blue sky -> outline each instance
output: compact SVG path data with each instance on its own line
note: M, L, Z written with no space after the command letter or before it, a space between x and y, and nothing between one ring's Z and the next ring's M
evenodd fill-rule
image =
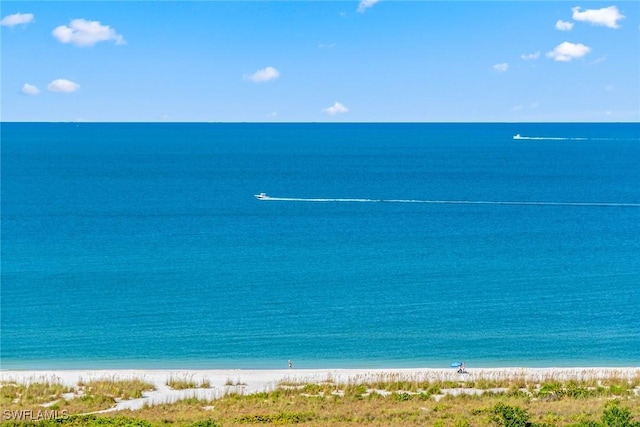
M285 122L546 122L551 121L606 122L640 121L640 2L554 1L355 1L185 1L181 2L3 1L1 12L1 117L2 121L102 121Z

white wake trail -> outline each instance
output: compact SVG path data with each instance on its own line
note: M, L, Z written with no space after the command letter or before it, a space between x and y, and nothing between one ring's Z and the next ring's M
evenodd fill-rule
M512 205L535 206L571 206L594 207L632 207L636 208L640 207L640 203L595 202L544 201L497 201L475 200L426 200L404 199L378 199L356 198L301 198L279 197L264 196L259 199L265 201L311 202L338 203L406 203L433 204L479 205Z

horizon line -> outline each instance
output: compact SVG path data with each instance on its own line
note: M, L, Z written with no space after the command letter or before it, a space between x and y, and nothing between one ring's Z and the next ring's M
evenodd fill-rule
M10 121L0 120L0 124L14 124L18 123L31 124L35 123L50 124L121 124L131 123L132 124L139 124L143 123L148 124L553 124L640 124L640 121L167 121L163 120L153 121L113 121L109 120L99 121L69 120L52 121L38 120L39 121L16 120Z

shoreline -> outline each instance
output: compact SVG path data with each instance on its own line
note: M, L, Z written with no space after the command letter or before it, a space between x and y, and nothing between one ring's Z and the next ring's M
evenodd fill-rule
M125 369L33 370L0 370L0 382L25 384L46 383L57 383L77 389L78 383L96 380L118 381L135 379L153 384L155 390L144 392L142 398L118 401L115 406L102 412L139 409L147 405L172 403L188 398L215 400L229 394L249 394L271 391L283 384L290 385L330 382L336 384L408 381L433 382L441 381L470 382L482 379L497 381L513 379L523 379L528 382L537 383L552 380L559 381L578 380L599 380L609 378L632 379L640 377L640 367L607 367L537 368L506 367L502 368L467 368L466 373L460 374L454 368L356 369L215 369ZM173 389L167 385L170 380L187 380L196 384L207 383L207 388Z
M267 359L223 359L219 360L201 359L187 361L179 359L152 359L146 360L114 359L91 359L87 360L73 359L43 359L23 361L3 358L0 362L0 372L17 371L132 371L211 371L234 370L262 371L267 370L287 370L287 358ZM449 364L455 359L448 358L428 360L413 359L401 360L368 360L324 359L320 360L290 357L293 361L293 369L302 370L381 370L404 370L411 369L434 370L450 370ZM614 359L584 360L580 359L572 360L501 360L497 361L473 358L470 362L473 368L482 369L621 369L640 367L640 360L618 360ZM467 361L465 357L454 358Z
M629 379L640 375L640 366L614 367L605 366L599 367L578 367L471 367L461 374L454 368L302 368L276 369L176 369L166 368L138 369L134 368L112 369L0 369L0 381L25 382L32 383L39 379L51 381L55 379L62 384L72 386L77 384L80 380L84 381L96 379L142 379L147 378L155 380L185 377L201 380L237 377L242 379L264 381L268 380L280 382L294 378L304 381L314 381L330 376L334 378L334 382L349 382L384 377L425 381L436 381L486 379L498 380L502 379L523 378L529 381L541 381L547 379L570 380L587 380L616 377Z

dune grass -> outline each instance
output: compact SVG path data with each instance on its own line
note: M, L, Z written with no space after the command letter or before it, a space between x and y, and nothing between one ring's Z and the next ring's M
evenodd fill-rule
M59 383L51 382L37 382L29 384L3 383L0 388L0 407L4 408L6 407L20 405L37 405L50 402L60 398L65 393L71 392L72 388L66 387Z
M140 381L94 381L78 385L86 394L69 400L59 399L51 409L64 410L71 418L56 421L61 425L145 426L150 427L171 425L177 427L282 425L313 426L408 426L467 427L640 427L640 387L636 379L630 381L611 378L599 381L561 381L549 379L537 384L526 384L520 378L509 381L464 383L415 381L384 381L336 383L329 379L316 383L301 383L285 382L272 391L245 395L229 393L217 400L207 401L190 398L174 403L148 406L136 411L120 411L78 421L73 414L83 414L111 407L117 398L134 397L153 386ZM65 389L53 384L30 385L2 384L2 402L11 402L11 407L36 408L33 400L20 400L25 396L46 396L34 401L49 401L52 396L61 395ZM482 394L443 395L442 391L451 389ZM46 427L45 422L37 425Z
M117 399L130 399L142 397L142 391L153 390L155 386L137 379L125 380L107 379L79 383L76 388L63 386L62 384L53 382L35 382L27 384L4 383L0 384L0 407L4 410L22 410L37 413L44 408L54 411L62 411L66 414L78 414L98 411L113 407ZM71 396L64 396L67 392Z
M94 380L87 382L80 382L78 385L86 395L106 396L116 399L131 399L143 397L142 393L145 391L155 390L154 384L147 383L139 379L129 379L125 380L111 379L105 379L103 380Z
M166 384L170 387L175 390L181 390L199 388L210 388L211 386L210 382L207 380L198 381L194 380L193 375L188 376L183 376L175 377L171 376L168 380Z

